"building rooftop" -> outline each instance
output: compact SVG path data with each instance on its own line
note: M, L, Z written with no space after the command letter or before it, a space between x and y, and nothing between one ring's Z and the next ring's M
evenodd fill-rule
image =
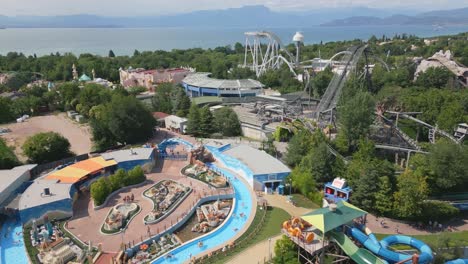
M135 160L141 160L150 159L154 149L152 148L135 148L131 149L127 149L109 152L107 153L102 153L101 156L106 160L113 160L118 163Z
M152 113L154 118L157 120L163 119L168 116L171 115L163 112L154 112Z
M16 167L9 170L0 170L1 179L0 182L0 193L1 193L7 190L9 186L13 184L16 180L26 172L29 171L35 167L36 167L36 164L28 164L30 165L25 165Z
M264 87L264 85L258 81L251 79L227 80L221 79L217 79L209 77L210 73L192 73L183 79L183 82L189 85L197 87L204 87L222 89L238 89L243 90L256 89Z
M70 198L70 191L72 184L68 183L58 183L58 180L36 179L25 191L20 197L19 206L18 210L22 210L58 201L65 199ZM51 195L44 195L44 188L49 188Z
M258 175L263 174L268 174L290 172L292 171L285 165L282 162L263 151L254 148L247 145L238 145L227 150L222 153L231 156L237 159L242 162L251 169L253 173Z
M93 174L107 167L112 166L117 164L117 162L113 160L108 160L101 157L97 157L89 159L78 162L59 170L54 171L47 175L44 179L53 180L59 180L63 183L75 183L79 181L88 175Z

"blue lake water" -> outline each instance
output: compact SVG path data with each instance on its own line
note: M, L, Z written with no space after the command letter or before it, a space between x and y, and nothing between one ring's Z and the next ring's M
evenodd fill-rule
M303 32L305 39L305 43L315 43L359 38L368 39L372 34L380 37L384 34L388 36L405 33L412 34L422 37L459 33L468 31L468 26L450 26L437 30L430 26L366 26L332 27L310 26L299 28L173 28L74 28L10 29L0 29L0 55L12 51L17 51L30 55L34 54L41 55L59 52L72 52L76 54L87 53L106 55L111 48L117 55L132 55L135 49L140 51L151 50L160 50L183 49L199 47L204 48L211 48L245 42L244 32L267 30L276 33L285 44L290 43L293 35L297 31Z
M187 243L169 252L174 256L169 259L163 256L152 262L152 264L171 263L183 263L189 260L191 256L196 256L201 253L210 250L227 242L237 234L245 225L251 214L252 206L252 197L248 188L250 188L246 183L238 179L227 170L212 165L215 169L220 171L225 175L231 179L231 183L235 191L235 204L232 215L226 221L222 226L203 237ZM197 246L199 241L204 242L202 247ZM239 215L244 214L242 217Z

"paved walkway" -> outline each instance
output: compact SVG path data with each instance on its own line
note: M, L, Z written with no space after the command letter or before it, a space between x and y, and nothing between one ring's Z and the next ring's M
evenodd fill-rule
M176 222L191 209L201 196L216 194L218 192L213 190L207 185L194 179L180 175L180 169L188 163L185 161L171 161L165 160L162 164L155 169L156 173L147 174L147 183L143 186L120 192L113 196L105 207L95 211L88 193L84 193L76 202L74 206L75 216L68 222L68 227L70 231L84 242L92 241L93 245L102 244L102 249L107 252L116 252L120 249L122 241L127 244L130 242L134 244L138 243L148 237L148 226L151 236L161 232ZM175 211L160 222L152 225L145 225L143 220L146 215L152 211L153 205L149 199L143 198L142 193L151 186L163 179L171 179L187 186L192 186L194 191L179 205ZM124 197L133 194L136 201L141 207L141 212L134 217L127 227L123 234L107 235L100 233L101 226L110 209L117 204L122 202Z
M281 238L281 234L279 234L271 238L271 242L267 239L256 244L248 248L235 256L226 263L235 264L239 263L248 264L253 263L251 264L263 263L267 260L270 252L272 258L274 255L274 247L277 240ZM262 197L268 201L269 206L277 207L282 209L289 213L292 216L299 216L309 212L314 209L310 209L301 207L297 207L293 205L287 201L287 196L275 195L263 195ZM277 231L280 231L279 226Z
M435 234L439 233L443 231L448 231L448 226L453 227L453 231L468 231L468 219L457 219L444 224L442 227L442 230L438 228L429 228L427 223L425 223L426 228L422 229L419 229L411 225L404 222L388 218L378 218L368 213L366 226L375 233L388 234L397 234L397 233L409 235L414 235ZM381 225L382 220L384 221L384 225Z

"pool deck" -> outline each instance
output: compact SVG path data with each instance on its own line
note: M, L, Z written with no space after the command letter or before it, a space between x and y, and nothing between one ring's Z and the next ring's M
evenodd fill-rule
M252 223L255 217L257 206L257 195L249 185L243 178L244 177L237 176L237 179L241 181L246 185L250 187L246 188L248 189L251 195L252 199L252 207L249 219L246 222L242 229L239 230L235 236L230 239L226 242L217 246L198 255L194 256L194 259L202 257L222 248L226 245L228 245L234 242L245 233ZM234 175L238 174L229 169L223 166L223 164L217 161L214 164L219 167L227 171ZM190 260L189 260L184 263L190 263Z
M93 210L93 204L89 196L89 192L81 194L81 195L74 205L74 216L68 221L68 230L85 243L91 241L93 245L101 244L103 251L110 252L116 252L120 250L122 241L126 244L136 244L149 237L162 232L167 228L179 221L181 217L193 207L201 197L227 193L232 193L232 189L222 189L219 191L202 182L180 174L180 170L189 163L186 161L158 160L158 166L156 166L152 173L147 174L147 183L142 186L123 191L116 194L109 200L106 206L98 210ZM150 225L145 225L143 220L145 216L153 210L153 204L149 199L143 198L142 193L147 189L156 183L165 179L169 179L174 180L184 185L192 187L193 191L172 213L158 223ZM127 227L125 232L113 235L107 235L100 233L101 226L110 209L117 204L122 202L124 197L132 194L135 196L135 202L141 206L141 212L134 217ZM147 232L149 227L150 233Z

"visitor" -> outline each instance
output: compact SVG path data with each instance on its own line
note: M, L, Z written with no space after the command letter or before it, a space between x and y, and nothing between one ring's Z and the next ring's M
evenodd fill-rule
M235 232L239 231L238 230L237 226L236 228L233 228L234 233Z

